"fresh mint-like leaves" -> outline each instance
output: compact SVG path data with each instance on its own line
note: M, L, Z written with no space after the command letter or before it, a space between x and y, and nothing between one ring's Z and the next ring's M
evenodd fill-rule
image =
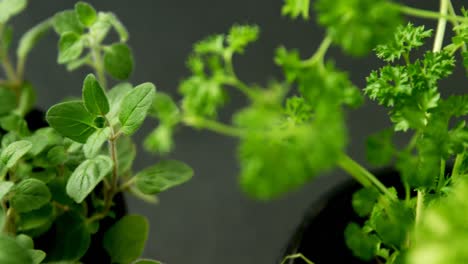
M113 263L131 263L137 259L142 254L145 243L148 237L149 227L148 221L145 217L137 215L127 215L122 218L105 233L103 241L103 245L107 252L111 257Z
M49 109L46 115L46 119L50 126L52 127L64 136L81 143L85 143L88 137L94 133L96 129L94 122L95 116L89 113L81 101L69 101L71 102L66 102L55 105Z
M122 101L120 106L121 108L119 118L121 125L120 132L129 135L133 134L142 124L152 104L154 95L156 91L156 89L154 85L150 83L143 83L132 89Z
M80 203L85 199L104 178L112 169L113 162L110 158L106 156L101 155L92 159L88 159L78 166L71 175L68 181L66 186L67 194L75 200L75 202Z
M89 113L96 115L100 115L105 116L109 112L110 108L108 100L105 94L103 89L93 74L89 74L84 81L82 95L83 93L83 101L85 106Z
M181 184L189 180L193 176L193 171L190 167L183 163L178 161L172 160L166 160L160 162L157 164L148 168L146 168L139 172L136 176L136 186L142 193L147 194L157 194L168 189Z

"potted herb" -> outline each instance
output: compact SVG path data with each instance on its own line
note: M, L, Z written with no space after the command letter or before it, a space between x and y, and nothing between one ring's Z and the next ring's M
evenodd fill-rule
M323 226L314 226L322 233L307 233L318 247L314 252L321 251L328 253L323 259L304 251L308 248L292 247L283 263L299 263L299 258L308 263L430 263L467 263L466 246L466 185L468 131L463 120L468 112L468 98L464 95L443 95L438 83L452 74L456 65L467 66L468 14L464 9L456 11L450 0L440 0L440 11L422 10L388 0L319 0L314 2L318 23L326 28L326 35L315 53L307 59L302 59L298 51L279 48L273 60L284 70L285 79L262 85L245 83L236 76L233 64L233 55L242 54L248 44L257 40L259 30L256 26L236 25L226 34L213 35L195 44L187 63L192 74L181 82L180 91L182 98L179 111L172 110L159 116L161 124L146 140L146 148L164 153L169 150L172 132L178 123L212 131L239 139L240 183L245 192L256 199L269 200L296 189L322 172L337 167L350 174L359 185L343 187L344 195L328 196L327 208L337 207L345 212L354 209L356 217L344 218L337 226L327 218L320 222L311 220L313 224L328 224ZM370 136L367 146L369 161L379 166L392 165L396 170L376 176L345 153L348 139L345 121L345 111L362 104L365 96L386 108L393 127ZM369 74L366 87L362 91L351 83L346 72L338 69L330 59L326 59L327 50L334 45L350 56L363 56L374 50L385 65ZM245 95L248 105L233 114L231 125L218 120L218 113L227 101L231 88ZM287 16L308 18L310 5L309 0L286 0L281 13ZM439 21L436 29L404 21L403 15ZM392 138L404 133L412 136L405 146L395 146ZM432 49L423 51L420 46L433 37L434 41ZM322 243L328 235L338 234L334 243ZM176 104L166 96L164 105L173 110ZM444 43L444 36L449 34L448 24L452 26L451 38ZM343 251L334 252L343 243L347 248ZM339 212L334 211L331 217L340 218Z
M193 173L190 167L179 161L164 160L138 172L131 170L136 155L135 146L131 137L139 128L147 116L157 116L168 111L167 106L161 104L154 85L148 82L135 86L123 81L129 77L133 68L133 59L131 51L127 44L128 36L127 30L112 12L98 12L90 5L83 2L76 3L73 9L63 11L35 26L22 36L12 60L12 29L9 23L11 18L26 8L27 0L2 0L0 4L0 61L5 74L0 78L0 117L1 139L0 162L0 263L10 264L45 263L129 263L160 263L152 260L137 260L142 252L148 235L148 223L143 215L125 215L125 206L121 200L121 192L128 192L146 201L155 202L157 194L190 179ZM82 86L82 98L68 100L50 107L45 117L34 110L35 92L24 73L28 54L40 38L52 28L59 36L58 49L58 63L66 66L69 71L88 65L95 73L85 76ZM110 31L118 32L119 40L113 43L105 43ZM108 76L118 82L112 86L108 85Z

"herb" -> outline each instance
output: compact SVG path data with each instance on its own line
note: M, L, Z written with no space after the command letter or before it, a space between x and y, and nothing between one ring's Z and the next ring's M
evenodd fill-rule
M155 202L157 194L189 180L193 174L192 169L181 161L163 160L139 172L134 172L132 166L136 154L135 145L130 136L138 130L148 115L164 119L161 126L170 129L175 125L174 118L177 107L162 93L157 93L154 84L146 83L134 86L128 83L118 83L109 89L107 75L119 81L127 79L133 71L133 55L127 43L129 33L115 15L109 12L98 12L89 4L82 2L76 3L74 9L62 11L34 27L24 34L17 49L16 66L9 56L11 33L9 20L25 8L28 1L18 0L0 1L0 59L6 78L0 80L0 92L2 100L0 111L1 143L0 156L0 227L1 263L50 263L55 262L77 263L88 251L94 236L100 229L99 222L110 217L121 217L107 230L100 230L104 235L103 246L114 263L160 263L152 260L137 260L142 253L148 236L148 224L145 217L137 215L117 216L114 211L114 197L118 194L127 191L146 201ZM89 73L84 79L81 100L67 101L56 104L47 111L46 119L50 126L33 131L29 130L24 116L33 108L35 96L30 84L23 75L28 54L41 37L52 28L59 34L57 63L66 65L69 71L85 66L91 67L96 74ZM55 243L45 250L34 248L34 239L42 235L50 236ZM107 44L103 42L112 28L120 37L118 42ZM233 48L238 52L242 51L243 42L233 42Z
M281 13L294 18L301 17L307 21L311 7L317 12L317 22L326 28L325 37L315 53L309 58L303 59L298 51L279 47L273 60L284 70L284 80L273 81L264 85L245 83L237 77L232 62L233 55L240 55L258 36L258 26L236 25L226 34L212 35L195 44L186 64L192 73L179 84L182 100L179 108L164 95L166 114L154 115L163 124L146 139L146 148L165 153L174 145L161 143L171 139L176 125L183 124L200 129L207 129L239 139L240 184L247 194L258 199L269 200L296 189L326 170L338 167L347 172L362 185L363 189L358 191L350 202L358 215L363 218L363 224L351 223L343 232L345 241L355 256L368 261L375 260L381 263L466 263L466 254L462 252L466 238L463 224L467 218L462 214L466 198L464 194L468 133L464 120L468 111L467 97L463 95L442 96L440 81L450 76L458 63L467 66L468 14L464 9L459 16L449 0L442 0L439 12L418 9L387 0L350 0L327 1L285 0ZM363 104L363 95L386 108L393 126L369 137L367 146L369 162L381 166L392 164L398 169L405 192L397 193L395 186L386 186L374 175L346 154L348 135L345 123L345 111ZM373 51L386 65L371 72L362 91L350 82L347 72L337 68L326 56L327 49L334 44L351 56L363 56ZM230 124L220 122L217 117L228 99L231 89L236 89L246 96L248 105L234 113ZM437 29L402 21L404 15L438 20ZM412 138L404 147L394 144L394 138L408 132ZM426 41L433 36L434 40L433 50L425 51L421 57L415 50L422 49ZM443 45L447 22L454 28L451 43ZM295 254L285 259L300 258L309 263L305 255ZM165 124L169 116L176 117L170 126ZM451 173L446 165L454 162ZM461 62L455 55L461 53Z

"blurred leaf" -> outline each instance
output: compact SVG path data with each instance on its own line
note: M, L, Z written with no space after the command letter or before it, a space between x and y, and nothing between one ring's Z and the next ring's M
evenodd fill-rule
M193 170L187 165L179 161L171 160L162 161L155 165L144 169L135 175L136 179L136 185L138 189L142 192L146 194L156 194L181 184L189 180L193 175Z
M121 43L117 43L112 45L104 50L104 67L106 71L113 77L118 80L124 80L129 78L133 70L133 56L129 47L125 44Z
M89 4L81 1L75 4L75 11L78 19L83 25L88 27L93 25L94 23L97 19L97 15L96 10Z
M137 215L127 215L122 218L107 231L104 236L103 243L104 247L109 255L110 255L113 263L118 263L127 264L137 259L143 252L146 241L148 237L149 223L145 217Z
M10 200L11 206L19 212L26 212L41 208L43 206L49 202L51 198L51 194L46 184L36 179L26 179L17 184L13 187L11 191L13 195Z

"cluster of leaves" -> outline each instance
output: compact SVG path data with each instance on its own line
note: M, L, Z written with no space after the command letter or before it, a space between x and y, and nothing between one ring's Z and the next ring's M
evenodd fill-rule
M133 57L130 49L125 43L128 39L128 33L126 29L114 14L110 12L98 12L90 5L84 2L80 2L75 5L75 10L67 10L57 13L53 18L52 24L54 29L60 36L58 62L60 64L66 64L69 70L73 70L83 65L88 65L96 67L98 72L104 69L111 76L118 80L124 80L129 77L133 69ZM112 27L118 34L120 41L109 45L104 45L103 43ZM93 63L93 58L99 58L103 55L103 61L98 64ZM86 48L90 51L86 53Z
M468 112L466 95L455 95L445 98L441 96L438 86L438 81L449 76L455 67L454 53L467 43L460 43L460 35L453 38L453 42L440 51L427 51L422 58L411 61L411 52L424 44L424 39L430 36L432 31L409 24L398 28L393 41L376 48L377 56L389 64L372 73L368 76L365 91L369 98L390 109L389 115L393 125L392 129L385 130L370 137L367 144L369 161L380 166L390 164L394 157L406 192L397 196L381 195L373 189L365 188L354 194L352 203L355 210L361 217L368 218L362 226L352 222L346 229L346 242L355 255L365 260L379 258L388 263L461 263L464 256L457 251L467 234L448 233L449 226L467 220L459 213L465 205L459 203L465 184L452 184L458 176L465 173L466 165L464 157L468 143L468 130L463 120ZM406 147L399 149L393 143L394 131L413 132L412 139ZM455 161L452 173L446 174L445 163ZM415 223L416 214L420 214L421 223ZM462 233L465 228L463 223L458 230ZM418 196L412 196L412 190L417 190ZM426 205L429 209L422 211ZM448 239L454 242L448 244ZM409 235L414 231L414 236Z
M133 61L130 50L125 43L129 34L112 13L95 11L89 4L78 2L74 9L61 12L28 31L21 39L17 52L19 65L24 64L26 56L42 35L52 26L60 36L58 61L71 69L87 64L95 69L99 80L92 74L87 75L83 84L82 99L62 102L51 107L45 116L50 127L36 128L32 121L25 117L33 104L32 89L28 83L21 79L20 69L8 76L8 85L0 88L0 204L0 262L16 264L37 263L78 263L88 250L96 232L104 233L103 244L113 263L160 263L152 260L137 260L141 254L148 236L148 223L145 217L137 215L119 216L114 211L114 197L121 192L127 191L146 201L155 202L157 194L187 181L194 175L192 169L180 161L165 160L137 172L132 171L137 149L130 136L140 128L148 114L166 118L165 123L171 124L173 117L167 111L172 111L163 96L156 96L156 87L150 83L144 83L134 87L128 83L119 83L109 90L105 88L106 73L119 81L128 78L133 67ZM8 0L0 2L0 26L4 28L6 20L24 8L27 1ZM111 27L115 28L120 37L120 42L105 47L102 43ZM100 221L113 216L115 224L106 230L100 230ZM34 239L45 237L54 242L34 248ZM89 54L81 56L86 48L90 50ZM0 35L2 46L5 42L4 35ZM14 90L16 86L30 88Z
M238 156L241 164L240 181L243 188L249 195L261 199L271 199L303 185L317 174L334 166L343 153L347 141L344 121L343 106L357 106L363 101L359 91L349 80L346 74L336 69L331 62L324 64L321 57L317 56L307 60L302 60L297 51L289 51L284 48L278 49L275 62L285 70L286 82L271 82L264 87L244 83L236 76L232 61L233 54L243 53L247 45L258 38L258 28L254 26L246 26L234 25L227 35L213 35L195 44L187 64L193 75L181 82L180 91L183 97L180 110L169 100L164 99L168 116L178 116L171 119L199 128L209 129L240 138ZM233 123L229 125L217 121L218 112L228 99L228 88L237 89L249 99L249 105L233 114ZM164 152L168 149L158 149L164 138L161 134L173 131L172 127L167 128L164 116L159 116L161 124L147 140L156 151ZM296 17L300 12L305 17L308 11L308 1L287 1L282 12ZM297 92L290 93L292 87L297 87Z

